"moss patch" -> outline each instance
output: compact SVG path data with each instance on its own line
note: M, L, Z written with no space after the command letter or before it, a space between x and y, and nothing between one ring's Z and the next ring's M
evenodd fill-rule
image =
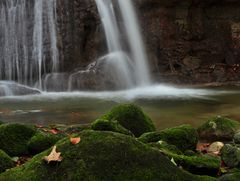
M195 129L189 125L184 125L173 128L165 129L165 130L157 132L152 132L143 134L139 139L141 141L145 143L154 142L160 141L161 140L165 141L170 144L177 146L181 151L190 150L194 150L198 141L198 135Z
M13 167L14 167L14 163L11 158L12 157L10 157L2 150L0 150L0 173L6 171L4 170L9 169Z
M144 133L148 132L155 131L155 127L151 119L144 113L140 107L132 104L123 104L115 107L109 112L103 116L102 115L101 119L113 121L117 121L125 128L129 130L137 137L138 137Z
M33 127L19 124L2 124L4 125L0 125L0 149L4 150L5 152L11 156L19 156L27 153L28 151L28 142L30 138L34 135L36 131Z
M233 139L234 135L236 132L240 127L240 123L236 121L222 117L218 116L209 120L200 127L198 128L198 132L200 137L202 140L213 141L220 141L218 140L224 141L228 141Z
M109 131L116 132L128 135L132 135L132 133L128 130L119 124L118 121L111 121L100 119L99 119L95 121L91 124L91 128L94 130L99 131Z
M78 145L72 145L68 139L65 139L57 143L57 151L62 153L63 161L57 164L46 164L42 159L42 157L48 155L51 150L50 149L34 157L31 161L20 167L8 171L0 175L0 180L16 181L17 180L26 181L30 180L39 181L56 180L60 181L71 180L110 181L114 180L119 181L162 181L166 180L171 181L208 181L215 180L215 178L195 176L181 170L172 163L156 149L154 149L138 141L132 137L117 133L109 132L85 131L80 133L81 141Z
M62 134L53 135L55 134L39 132L33 136L29 141L28 145L28 149L31 154L36 154L41 152L49 148L55 144L58 141L64 137L66 136Z

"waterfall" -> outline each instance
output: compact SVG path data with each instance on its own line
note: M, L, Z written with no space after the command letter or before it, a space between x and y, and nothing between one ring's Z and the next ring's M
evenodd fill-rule
M114 7L113 0L95 0L97 5L98 10L100 15L106 38L108 49L108 54L116 56L103 56L107 57L106 62L106 66L111 65L109 68L117 67L118 71L115 72L122 78L118 80L128 88L136 86L141 86L150 84L150 76L149 72L147 56L145 50L138 23L133 4L130 0L118 0L117 3L120 9L120 13L123 20L123 24L125 29L126 34L127 42L130 48L129 52L123 49L125 45L121 38L122 34L121 29L116 17L116 11ZM110 61L108 57L112 57ZM100 60L104 59L101 56ZM122 53L116 53L120 51Z
M33 85L38 81L38 87L42 88L42 77L45 73L56 72L58 71L59 67L57 43L56 18L56 0L35 0L31 1L27 0L4 0L0 2L0 56L0 80L13 80L22 84Z

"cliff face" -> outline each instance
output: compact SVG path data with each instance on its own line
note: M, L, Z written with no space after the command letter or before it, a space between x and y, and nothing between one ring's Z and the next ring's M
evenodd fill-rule
M240 69L239 65L240 61L240 0L134 0L137 7L141 26L149 56L151 68L154 78L158 81L165 81L179 83L190 83L223 82L240 80ZM71 71L78 67L83 67L95 60L106 51L106 46L100 20L94 0L74 0L70 1L64 0L58 0L58 24L60 57L63 61L62 69L65 71Z

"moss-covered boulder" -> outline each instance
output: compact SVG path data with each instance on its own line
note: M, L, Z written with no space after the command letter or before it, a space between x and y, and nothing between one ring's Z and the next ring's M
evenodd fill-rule
M109 112L100 118L104 120L117 121L125 128L129 130L137 137L138 137L144 133L148 132L155 131L155 127L151 119L144 113L140 107L132 104L123 104L115 107Z
M99 131L109 131L116 132L128 135L134 135L131 132L119 124L118 121L112 121L100 119L99 119L95 121L91 124L91 128L94 130Z
M170 128L160 131L156 132L152 132L146 133L139 137L139 140L145 143L156 142L161 141L159 140L165 141L170 144L177 146L181 151L190 150L191 150L195 149L198 141L198 136L197 132L192 126L188 125L181 125L183 126L173 127L175 128Z
M28 152L28 142L33 135L34 135L36 131L33 127L34 126L30 126L19 124L2 124L4 125L0 125L0 149L4 150L8 155L13 156L19 156Z
M41 152L49 148L55 144L58 141L64 137L66 136L62 134L57 134L55 135L50 133L38 132L30 139L28 143L28 147L29 153L34 154L40 153Z
M240 179L240 171L232 173L229 173L224 175L219 178L220 181L239 181Z
M173 160L178 164L176 165L180 166L191 173L200 175L204 175L217 176L218 173L220 168L221 162L220 158L215 157L207 155L192 156L178 155L174 154L170 154L168 153L169 158L173 158Z
M38 181L49 181L56 180L60 181L71 180L96 181L110 181L114 180L119 181L166 181L164 180L173 181L199 181L197 180L206 181L212 181L216 179L208 177L203 177L192 175L178 168L160 152L156 149L154 149L136 140L135 138L121 134L112 132L84 131L79 135L81 138L81 142L76 145L70 143L69 139L66 139L57 143L57 151L60 152L63 158L62 162L55 164L48 164L43 161L42 158L50 153L51 149L36 156L29 162L20 167L12 169L0 175L0 180L17 181L15 180L27 181L31 180Z
M183 154L182 151L181 151L174 145L168 144L167 142L163 141L158 141L160 142L152 143L148 143L148 145L149 145L165 152L170 152L178 155L182 155Z
M227 166L231 168L233 167L237 167L240 166L240 147L236 145L230 144L226 144L221 150L221 155L222 159Z
M240 132L239 132L235 134L233 140L235 144L240 144Z
M0 150L0 173L6 171L4 170L9 169L13 167L14 167L14 163L9 155L8 155L2 150Z
M240 127L240 126L239 122L229 119L219 116L209 120L197 129L200 137L202 140L211 141L227 141L232 140L234 135L236 132Z

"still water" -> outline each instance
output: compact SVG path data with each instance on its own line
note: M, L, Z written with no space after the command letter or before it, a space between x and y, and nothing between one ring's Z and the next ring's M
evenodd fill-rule
M198 89L162 86L158 85L144 88L139 88L126 91L106 92L84 92L62 93L42 93L41 95L27 96L4 97L0 98L0 120L7 122L14 122L27 123L42 124L46 125L51 124L82 124L89 123L108 111L115 105L122 103L134 103L142 107L145 112L152 118L158 129L161 129L182 124L190 124L196 127L202 123L208 118L220 115L235 119L240 121L240 91L237 89L224 88L212 89Z

